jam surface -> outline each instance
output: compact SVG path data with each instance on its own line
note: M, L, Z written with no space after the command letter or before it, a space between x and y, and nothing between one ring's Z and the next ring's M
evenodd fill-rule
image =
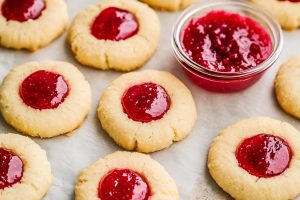
M237 149L236 153L236 157L238 161L240 167L247 171L250 174L260 178L268 178L273 177L279 175L285 171L289 166L292 156L292 152L289 146L282 138L275 136L267 134L261 134L245 139L240 145Z
M115 41L124 40L129 38L133 36L137 33L139 29L139 25L135 16L130 12L129 11L114 7L110 7L105 9L96 17L96 18L91 28L91 32L93 36L100 40L110 40Z
M21 181L23 174L23 163L21 159L10 151L6 149L0 147L0 190L10 187L17 183Z
M237 72L255 67L267 59L271 54L273 46L269 34L256 22L249 18L236 13L233 13L225 11L210 11L207 15L190 21L183 34L182 39L183 48L189 58L198 64L210 70L221 72Z
M164 115L170 108L171 101L170 97L166 91L163 87L157 84L153 83L144 83L139 85L135 85L129 88L124 94L122 100L123 111L127 114L129 118L135 121L144 122L146 123L155 120L161 119Z
M33 20L39 18L42 12L46 7L46 5L45 0L4 0L3 4L2 5L2 15L8 20L12 20L22 22L24 22L31 19Z
M35 109L53 109L58 107L64 101L67 96L69 92L69 88L67 83L61 75L47 71L41 70L33 73L26 78L22 83L19 90L20 96L25 104Z
M99 183L98 190L98 197L102 200L148 200L151 192L147 182L143 177L136 172L128 169L115 169L107 174Z

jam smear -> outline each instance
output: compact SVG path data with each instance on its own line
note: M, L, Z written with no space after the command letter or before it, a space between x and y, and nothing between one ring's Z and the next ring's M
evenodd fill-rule
M247 171L250 174L260 178L268 178L276 176L281 174L288 168L293 155L291 149L286 141L279 137L267 134L260 134L246 139L238 146L236 153L236 157L238 161L240 167Z
M148 200L151 192L148 184L144 177L139 174L138 173L128 169L115 169L110 172L99 182L98 191L98 197L102 200Z
M144 83L139 85L135 85L129 88L124 94L122 100L123 111L127 114L130 119L137 121L146 123L155 120L161 119L164 115L170 108L171 101L170 97L166 91L163 87L157 84L153 83Z
M58 107L62 103L63 103L69 92L69 88L67 83L62 76L56 73L44 70L40 70L33 73L26 78L22 83L19 90L20 96L25 104L35 109L53 109Z
M6 149L0 147L0 190L2 190L8 187L10 187L17 183L21 181L23 174L23 163L21 159L16 155L10 151Z
M91 32L93 36L100 40L107 40L118 41L127 39L133 36L137 33L139 29L139 25L135 16L130 12L126 10L114 7L111 7L104 9L96 18L91 28Z
M4 0L3 4L2 5L2 15L8 20L12 20L16 21L23 22L27 21L31 19L33 20L38 18L41 16L42 12L46 7L46 5L45 0Z
M263 27L261 27L258 23L247 17L241 15L237 13L233 13L225 11L211 11L204 16L190 21L183 34L182 39L183 48L187 55L196 63L210 70L220 72L237 72L249 69L255 67L267 59L270 55L272 51L273 45L271 41L270 36Z

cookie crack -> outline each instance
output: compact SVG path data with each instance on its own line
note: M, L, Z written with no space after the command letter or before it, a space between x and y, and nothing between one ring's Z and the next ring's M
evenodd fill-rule
M148 43L152 43L151 42L150 39L149 41L147 37L142 34L140 34L138 35Z
M133 136L134 142L134 146L133 150L136 151L137 151L137 150L139 146L138 140L137 139L137 135L139 131L143 125L141 124L138 128L134 134L134 138Z
M109 55L107 51L105 49L104 55L105 61L105 65L110 69L111 68L109 59Z
M184 1L185 0L180 0L179 7L181 10L184 6L184 3L183 5Z
M133 151L137 151L138 147L138 140L137 142L136 138L134 138L134 142Z
M172 126L171 127L173 131L173 142L176 142L178 137L178 133L177 129Z

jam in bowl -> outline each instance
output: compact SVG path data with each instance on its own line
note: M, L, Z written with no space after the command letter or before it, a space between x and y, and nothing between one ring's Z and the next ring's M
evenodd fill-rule
M184 11L177 21L173 29L172 44L175 55L187 75L198 85L208 90L218 92L232 92L244 89L254 84L263 74L267 69L273 65L281 53L283 41L282 31L280 26L274 18L251 3L235 1L216 1L209 3L198 3Z

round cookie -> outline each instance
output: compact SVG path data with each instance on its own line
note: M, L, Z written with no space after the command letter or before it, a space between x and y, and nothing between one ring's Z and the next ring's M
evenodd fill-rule
M277 99L279 103L283 110L284 110L291 115L300 119L300 95L298 91L300 90L300 76L299 78L300 70L300 55L291 58L281 66L277 74L275 81L275 91Z
M36 143L27 137L22 136L14 134L0 134L0 199L7 200L22 200L26 199L31 200L41 200L50 188L52 181L51 168L49 163L47 159L46 152L39 147Z
M68 39L76 58L81 64L105 70L110 69L121 71L130 71L142 66L154 53L158 45L160 30L160 25L159 18L153 10L144 4L134 0L105 0L96 5L89 6L78 14L74 20L69 31Z
M140 72L132 72L121 76L111 83L101 97L98 109L98 116L101 122L103 128L114 140L119 145L128 150L134 150L147 153L160 150L169 146L175 141L179 141L185 138L191 132L197 117L195 103L191 93L186 86L175 77L167 72L148 70Z
M49 44L56 38L63 33L66 27L68 20L67 6L63 0L15 0L0 0L1 9L0 20L0 43L3 47L18 49L27 49L31 51L34 51Z
M53 137L62 134L68 133L79 127L89 112L91 104L91 92L89 84L79 70L71 64L63 62L53 61L42 61L40 62L32 62L23 64L13 69L5 78L0 89L0 109L5 121L22 133L37 137L46 138Z
M264 199L281 200L294 199L300 192L300 153L299 149L300 143L299 131L289 124L281 121L265 117L257 117L238 122L221 131L218 136L213 141L210 148L208 158L208 166L210 174L222 189L230 194L233 198L241 200L251 200Z
M144 200L148 199L155 200L175 200L179 199L179 196L175 182L160 164L151 158L150 156L139 153L123 152L116 152L109 155L104 158L97 161L86 169L82 170L77 180L77 183L75 189L75 199L78 200L97 199L106 200L111 200L122 199L119 197L129 197L125 199L137 199Z
M283 28L287 30L293 30L299 27L300 25L300 1L296 0L252 0L252 2L265 9L269 12L278 20L282 27Z
M148 4L152 7L159 10L175 11L181 9L183 9L187 7L196 2L196 0L162 0L164 1L158 0L139 0L141 1Z

